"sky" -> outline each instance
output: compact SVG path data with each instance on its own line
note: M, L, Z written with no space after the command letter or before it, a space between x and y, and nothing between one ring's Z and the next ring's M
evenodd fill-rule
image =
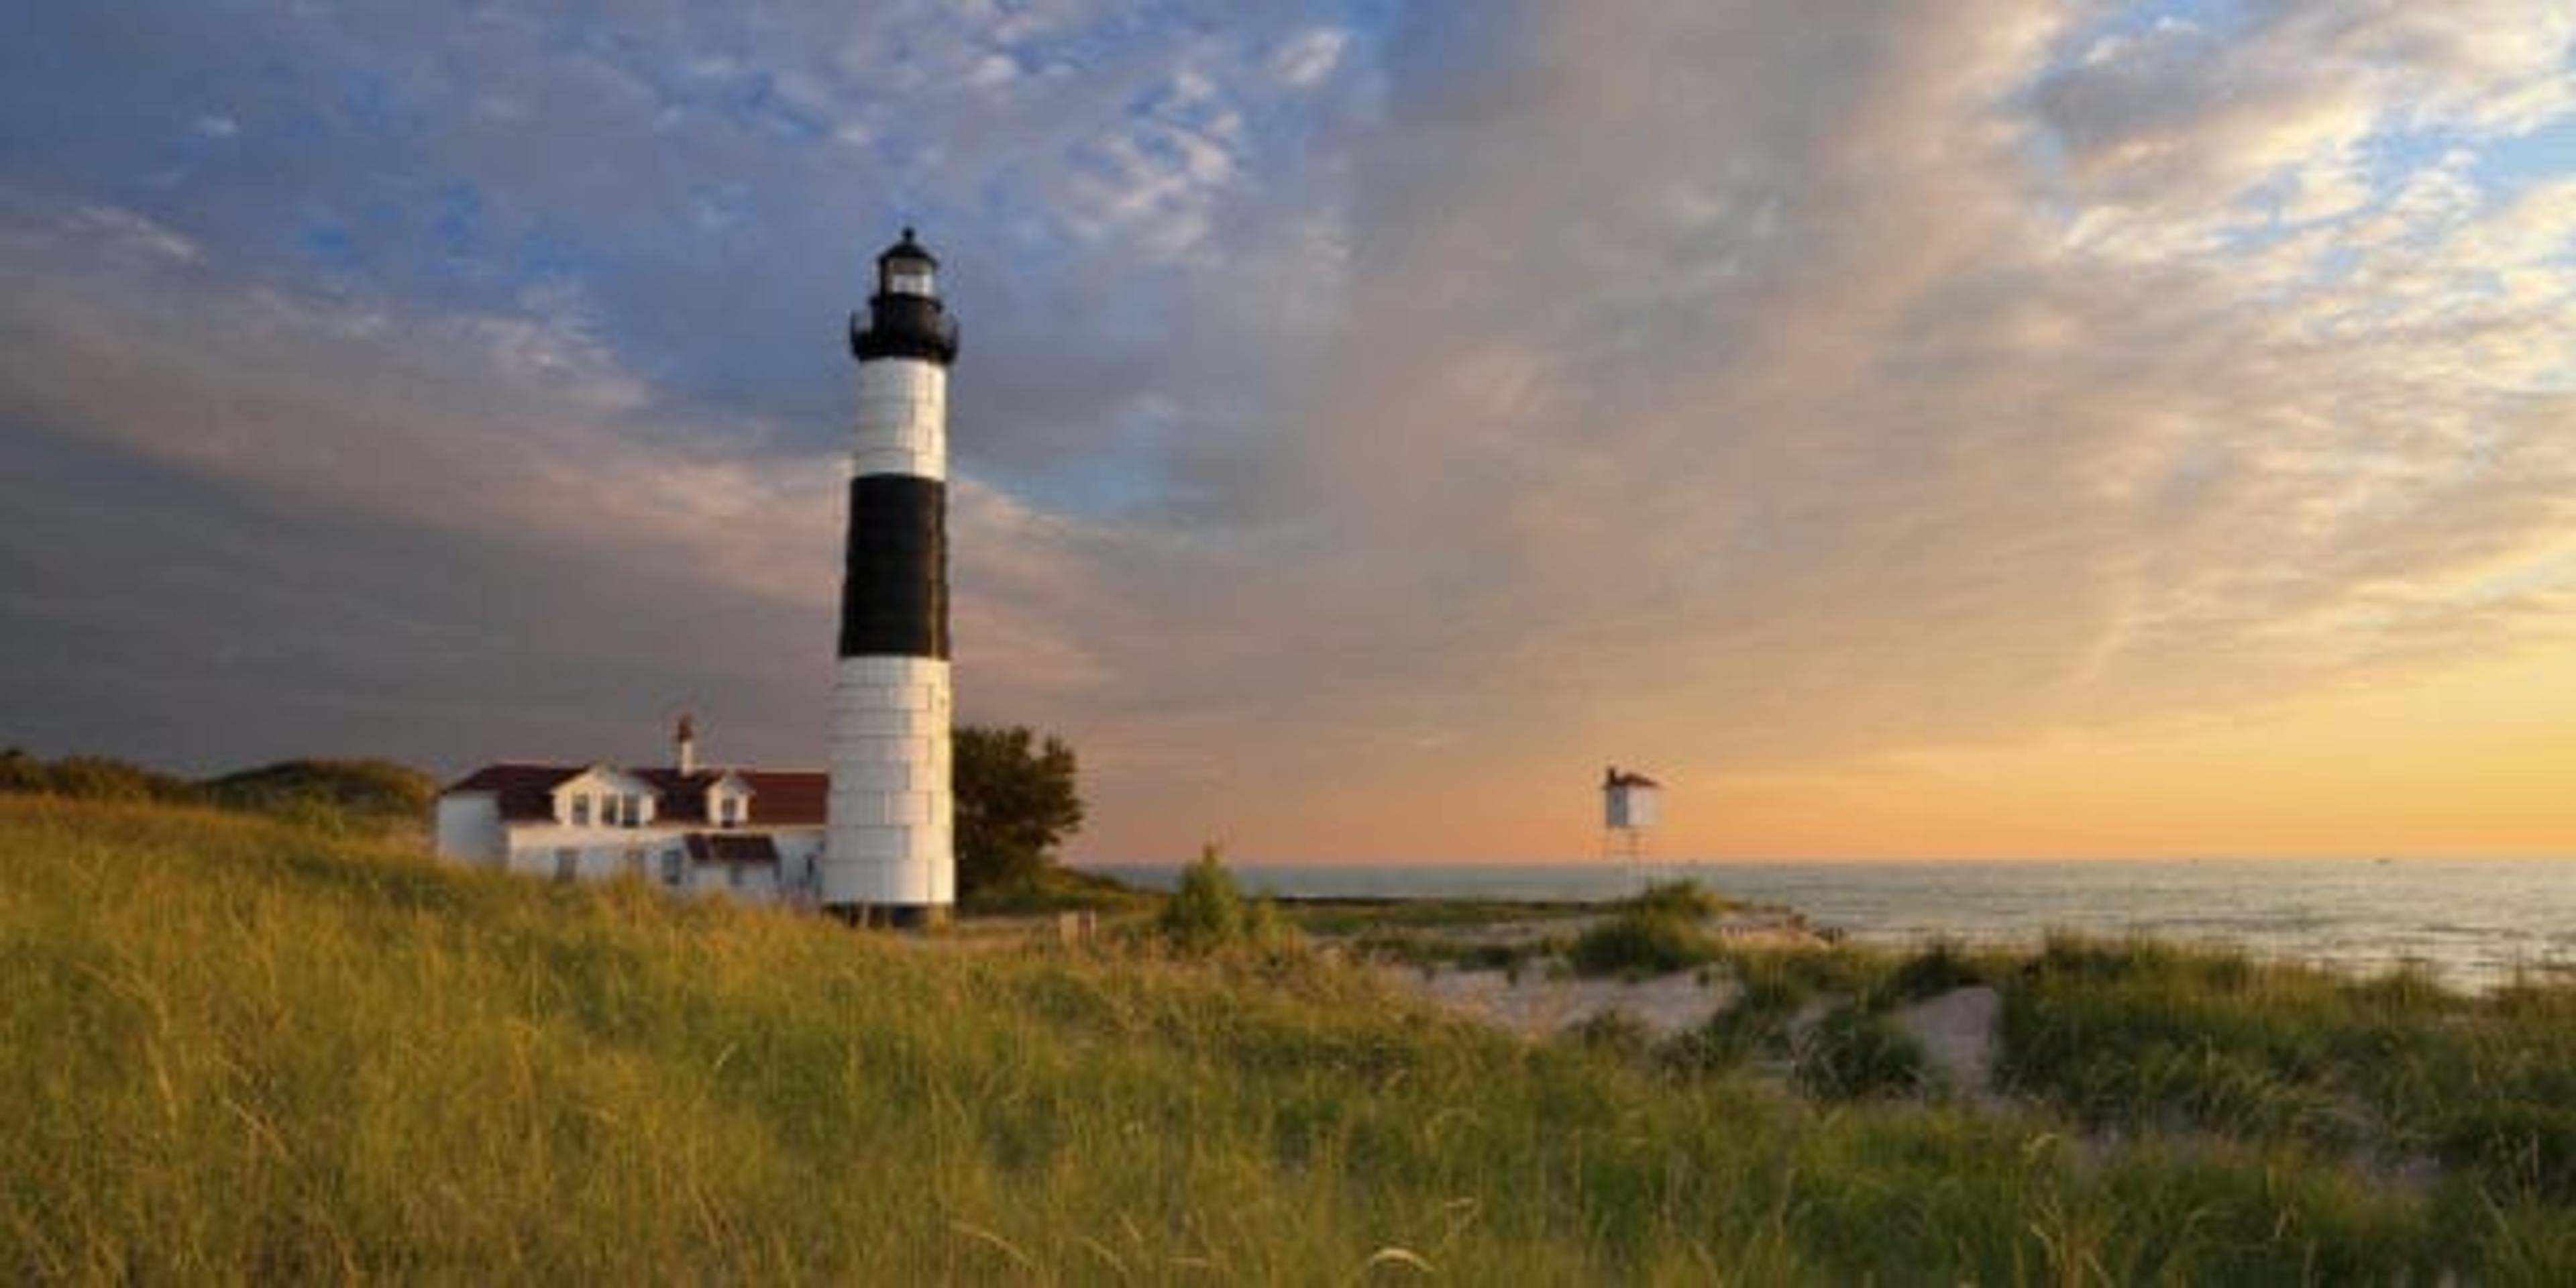
M1601 852L1599 778L1612 762L1665 782L1662 857L2576 854L2576 15L2565 0L2102 0L1185 3L635 0L606 3L0 2L0 743L210 772L296 755L389 755L450 776L498 758L656 763L682 710L717 762L819 765L836 618L842 467L856 384L842 329L899 227L918 225L966 340L952 379L950 533L960 716L1060 733L1082 758L1085 861L1177 861L1211 840L1248 862L1583 859Z

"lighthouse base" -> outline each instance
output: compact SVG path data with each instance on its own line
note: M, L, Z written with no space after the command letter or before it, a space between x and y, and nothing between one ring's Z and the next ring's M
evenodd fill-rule
M949 907L842 905L826 905L822 910L824 914L853 928L910 931L940 931L949 927L953 919L953 910Z
M918 925L935 915L942 920L955 901L954 814L952 790L950 663L936 658L866 656L841 659L835 680L831 711L831 781L824 848L818 862L819 903L845 918L883 924L898 919Z

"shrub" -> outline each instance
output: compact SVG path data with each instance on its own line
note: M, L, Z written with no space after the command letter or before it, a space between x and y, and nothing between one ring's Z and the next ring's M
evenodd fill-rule
M1712 959L1716 954L1715 946L1691 918L1631 910L1588 928L1573 942L1568 959L1578 975L1592 976L1611 974L1658 975L1690 968Z
M1629 910L1642 915L1665 916L1695 920L1722 913L1732 906L1730 902L1705 890L1693 880L1652 883L1625 905Z
M1719 946L1701 927L1705 918L1729 906L1690 881L1654 884L1621 905L1618 913L1585 929L1568 948L1568 962L1578 975L1625 974L1635 976L1666 974L1707 963L1719 955Z
M1271 948L1284 942L1285 930L1274 903L1267 899L1246 899L1222 862L1220 846L1206 845L1199 860L1183 871L1178 887L1166 903L1156 925L1167 944L1188 953L1206 953L1241 948Z

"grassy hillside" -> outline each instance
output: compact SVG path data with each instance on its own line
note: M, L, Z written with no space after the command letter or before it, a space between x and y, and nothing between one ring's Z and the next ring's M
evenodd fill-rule
M0 794L38 794L88 801L155 802L168 805L206 805L267 815L306 826L332 830L425 836L438 784L428 773L395 762L372 758L305 758L283 761L200 780L189 780L121 760L73 755L48 762L13 747L0 750Z
M196 786L207 802L222 807L270 814L306 822L335 818L356 826L419 831L429 816L439 785L424 771L386 760L369 758L333 759L293 759L203 780Z
M2043 1114L1866 1102L1824 1109L1736 1076L1686 1076L1574 1044L1529 1045L1408 1007L1354 972L1312 963L1209 965L920 943L627 887L564 888L438 868L410 852L238 814L22 796L0 805L0 1234L0 1276L299 1277L353 1273L481 1277L1331 1281L1438 1277L1469 1282L2389 1279L2458 1270L2498 1283L2576 1278L2576 1224L2562 1196L2465 1168L2416 1177L2318 1150L2295 1133L2239 1144L2192 1126L2101 1129Z

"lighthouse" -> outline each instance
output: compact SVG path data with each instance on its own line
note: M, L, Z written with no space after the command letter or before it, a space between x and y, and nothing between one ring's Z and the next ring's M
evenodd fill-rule
M857 414L849 463L847 530L837 666L830 707L830 781L825 845L818 864L819 899L826 909L853 923L917 926L943 923L954 901L950 646L945 541L947 375L958 349L957 328L937 293L938 262L906 227L899 242L881 253L866 317L852 316L848 337L859 369Z

